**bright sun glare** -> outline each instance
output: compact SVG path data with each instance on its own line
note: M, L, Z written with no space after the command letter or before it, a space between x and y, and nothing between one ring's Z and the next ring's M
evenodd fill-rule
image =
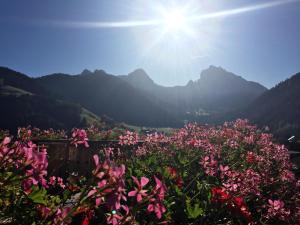
M176 32L182 30L186 25L186 19L187 19L182 11L178 9L177 9L167 13L166 14L164 18L164 24L167 30L169 31Z

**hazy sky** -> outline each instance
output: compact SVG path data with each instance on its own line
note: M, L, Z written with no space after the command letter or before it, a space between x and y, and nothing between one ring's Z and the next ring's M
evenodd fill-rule
M0 0L0 64L25 73L31 76L38 76L58 72L77 74L86 68L91 70L102 69L109 73L116 74L127 74L137 68L144 68L155 82L164 85L186 84L190 80L198 79L201 71L211 65L221 66L249 80L257 81L268 87L273 85L300 71L300 1L276 1L234 0L230 1L224 0L158 1L124 0L28 0ZM178 21L169 21L171 17ZM173 16L178 14L180 19Z

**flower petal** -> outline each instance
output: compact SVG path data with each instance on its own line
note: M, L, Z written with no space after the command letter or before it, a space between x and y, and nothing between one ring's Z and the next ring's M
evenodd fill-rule
M141 177L141 187L144 187L149 181L149 179L145 177Z

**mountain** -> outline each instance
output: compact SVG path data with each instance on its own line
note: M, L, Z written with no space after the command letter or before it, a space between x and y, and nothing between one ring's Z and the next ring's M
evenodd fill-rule
M0 103L1 107L0 128L10 130L14 132L20 127L31 125L41 128L70 129L74 127L79 127L86 126L89 124L101 124L102 122L100 118L80 106L80 105L67 102L53 98L33 79L25 75L7 68L0 67Z
M36 78L32 78L7 68L0 68L0 80L4 81L0 92L2 104L11 104L6 112L6 119L10 118L9 110L17 110L25 118L20 120L18 115L14 117L18 123L23 124L27 121L44 127L49 125L60 127L82 124L82 112L88 112L96 117L109 117L116 121L138 126L161 127L175 127L182 126L185 121L207 122L212 123L219 117L227 113L244 107L251 103L255 98L268 90L260 84L246 80L220 67L211 66L202 72L198 80L189 82L183 86L166 87L156 84L143 69L138 69L127 75L117 76L109 74L102 70L89 71L85 70L77 75L57 73Z
M0 78L5 85L12 86L19 89L33 93L40 94L46 94L45 90L40 86L39 86L35 80L31 78L26 75L16 71L10 69L6 67L0 67Z
M116 76L111 75L102 70L96 70L92 73L85 71L78 75L54 74L41 77L36 79L37 83L51 93L55 98L62 99L69 102L78 103L87 109L99 116L106 115L117 121L124 122L134 125L145 126L177 126L181 125L180 121L174 115L169 113L165 108L165 105L154 100L147 94L135 88L123 80Z
M262 126L268 126L273 134L281 139L286 140L294 134L299 141L300 135L300 72L290 78L280 83L271 89L267 91L259 97L251 104L242 111L240 115Z
M169 104L168 108L172 109L173 112L175 107L179 115L181 115L188 119L203 121L207 122L216 115L221 114L244 107L250 103L267 90L265 87L255 82L248 81L239 76L227 71L220 67L211 66L207 69L202 71L199 79L195 81L191 81L185 86L166 87L155 84L149 77L144 70L139 69L125 76L121 76L119 77L134 87L160 101Z

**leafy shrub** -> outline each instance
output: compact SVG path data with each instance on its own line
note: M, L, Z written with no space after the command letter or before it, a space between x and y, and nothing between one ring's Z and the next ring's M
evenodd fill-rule
M47 152L44 146L37 146L31 140L31 131L24 132L14 141L8 136L4 137L0 145L0 220L13 224L118 224L299 224L300 183L293 173L294 166L290 162L288 152L285 147L275 143L270 134L263 133L243 119L217 127L212 127L190 124L168 136L156 133L140 138L136 133L127 131L119 136L120 146L126 145L131 150L130 154L122 149L109 147L102 150L103 154L93 156L94 168L89 177L71 176L65 180L59 177L47 177ZM88 137L91 130L74 129L70 140L72 144L85 146L88 152ZM138 140L143 139L143 143L137 145ZM92 134L97 137L96 131Z

